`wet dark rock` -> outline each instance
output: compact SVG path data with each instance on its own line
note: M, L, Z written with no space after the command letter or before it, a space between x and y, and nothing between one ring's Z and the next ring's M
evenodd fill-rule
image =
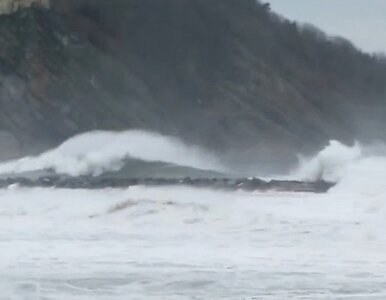
M93 189L116 188L127 188L133 186L147 186L151 187L170 186L185 186L197 188L204 188L228 191L237 191L237 190L249 192L258 191L297 192L325 193L335 184L322 181L316 182L284 181L264 181L258 178L232 179L222 178L216 179L212 178L208 179L202 178L197 179L191 178L176 179L166 178L148 178L144 179L95 177L89 176L75 177L61 176L40 177L35 179L30 178L16 177L0 179L0 188L5 188L15 184L24 187L48 187L72 189Z

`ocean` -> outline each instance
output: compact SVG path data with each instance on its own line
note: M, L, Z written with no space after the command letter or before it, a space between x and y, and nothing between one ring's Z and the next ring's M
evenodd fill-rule
M228 191L182 186L137 186L89 190L84 189L32 188L12 185L0 191L0 299L20 300L51 299L71 300L176 299L240 300L273 299L386 299L386 235L384 230L386 223L386 157L381 146L371 147L358 144L351 147L333 141L313 157L299 159L298 167L289 174L279 174L279 178L290 178L302 180L330 180L338 183L325 194L268 191L264 192ZM236 175L227 169L214 155L196 147L190 147L176 139L142 131L119 132L95 132L77 136L58 147L41 155L0 164L0 173L6 176L45 170L75 176L125 171L125 175L135 176L142 168L149 171L141 176L150 176L156 168L161 168L157 174L168 176L189 172L191 177L218 174ZM124 165L128 159L146 162L146 169L136 163L134 169Z

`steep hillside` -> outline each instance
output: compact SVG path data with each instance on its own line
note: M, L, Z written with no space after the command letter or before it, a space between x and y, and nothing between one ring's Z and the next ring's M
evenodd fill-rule
M382 60L360 52L344 39L328 37L314 28L302 26L286 20L272 13L268 5L249 0L51 0L51 9L35 6L0 17L0 118L1 138L12 154L25 152L55 144L76 133L97 129L119 130L133 128L147 129L181 137L188 142L215 150L235 163L248 164L255 162L276 163L291 162L297 152L310 152L332 138L350 142L355 138L384 139L386 104L386 65Z
M17 11L21 9L30 7L33 5L39 5L37 6L48 8L50 5L50 0L1 0L0 3L0 14L9 14Z

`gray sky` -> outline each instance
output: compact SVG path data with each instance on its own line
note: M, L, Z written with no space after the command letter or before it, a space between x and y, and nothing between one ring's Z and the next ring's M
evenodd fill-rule
M262 2L270 2L273 10L278 13L290 19L302 22L312 23L327 33L333 35L340 35L350 40L357 46L368 52L386 52L386 0L289 0L266 0Z

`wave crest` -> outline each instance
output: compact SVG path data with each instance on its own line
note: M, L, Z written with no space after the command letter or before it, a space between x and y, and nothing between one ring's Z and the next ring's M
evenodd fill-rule
M7 162L0 164L0 174L11 174L27 172L50 169L57 173L75 176L90 174L95 175L99 175L107 171L116 171L122 168L126 159L136 159L148 162L162 162L204 170L211 170L222 171L223 168L220 163L215 157L199 148L194 146L189 146L175 138L145 131L135 130L120 132L97 131L80 134L68 140L55 149L46 152L36 157L27 157L20 159Z

